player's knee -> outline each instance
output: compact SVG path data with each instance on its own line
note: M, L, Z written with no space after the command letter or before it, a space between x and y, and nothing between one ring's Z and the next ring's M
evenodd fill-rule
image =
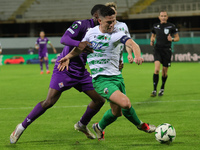
M155 74L159 74L159 69L155 69Z
M121 105L122 108L125 109L129 109L131 106L130 100L127 98L125 99L124 99Z

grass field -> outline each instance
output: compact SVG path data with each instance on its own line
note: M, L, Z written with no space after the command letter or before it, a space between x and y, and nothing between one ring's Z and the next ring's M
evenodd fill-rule
M167 122L173 125L176 130L177 136L174 142L170 145L159 144L155 139L154 134L150 134L137 130L129 121L122 117L106 128L104 141L93 140L87 139L85 135L74 130L74 125L80 118L84 112L90 100L87 96L72 89L64 92L59 100L55 105L28 127L19 140L17 144L10 145L9 141L9 137L11 133L15 128L18 123L22 122L35 105L46 98L51 75L47 74L40 75L39 65L8 65L0 66L0 150L14 149L19 150L27 150L31 149L38 150L66 150L70 149L79 150L117 150L115 149L127 150L131 149L138 150L158 150L162 149L185 150L197 150L200 146L200 118L200 63L172 63L172 67L169 68L168 79L166 85L166 89L163 97L149 97L153 87L152 82L152 78L154 67L154 63L145 63L141 66L125 64L123 71L123 75L125 80L127 95L130 99L139 117L142 121L157 125ZM109 103L106 103L101 110L91 121L88 127L91 129L92 124L99 121L103 115L105 111L109 109ZM53 70L53 65L50 65L50 69ZM161 85L161 75L160 80L158 87Z

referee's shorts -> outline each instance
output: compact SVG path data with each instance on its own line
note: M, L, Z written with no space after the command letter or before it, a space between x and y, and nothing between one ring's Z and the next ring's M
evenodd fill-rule
M171 54L172 56L171 48L156 48L155 46L154 51L154 61L160 61L161 64L165 67L167 67L171 66Z

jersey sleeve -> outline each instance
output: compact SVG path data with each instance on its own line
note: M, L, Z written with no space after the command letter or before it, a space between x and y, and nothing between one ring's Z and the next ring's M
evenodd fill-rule
M82 30L83 26L81 21L77 21L73 22L73 24L66 30L65 34L72 38L77 37L77 36L81 30Z
M50 44L51 43L49 39L47 37L46 40L47 44Z
M82 32L83 26L81 21L75 21L66 31L62 37L60 41L61 43L62 44L70 46L74 46L78 47L80 42L81 41L74 40L74 38L78 36L78 35L81 30Z
M155 23L152 28L151 33L156 34L155 29Z
M175 26L174 24L172 27L172 31L171 32L173 35L177 33L178 31L178 30Z
M124 31L127 36L131 38L128 27L124 22Z

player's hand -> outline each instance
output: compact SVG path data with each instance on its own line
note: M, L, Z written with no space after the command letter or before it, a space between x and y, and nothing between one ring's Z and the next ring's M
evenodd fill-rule
M144 59L140 57L135 57L134 60L135 63L139 65L141 65L144 61Z
M38 44L37 46L36 44L35 49L37 49L38 51L39 47Z
M154 46L154 41L150 41L150 46Z
M123 69L124 65L122 60L120 60L119 63L119 71L121 71Z
M93 53L93 49L90 47L91 45L92 44L87 41L83 41L85 42L80 42L78 47L81 51L89 53Z
M132 54L130 55L128 55L128 60L130 64L131 62L131 65L134 61Z
M172 41L172 36L169 34L167 37L168 41Z
M61 58L58 62L60 62L57 68L59 71L63 71L66 67L66 70L68 70L68 66L69 66L70 59L69 59L65 57Z

